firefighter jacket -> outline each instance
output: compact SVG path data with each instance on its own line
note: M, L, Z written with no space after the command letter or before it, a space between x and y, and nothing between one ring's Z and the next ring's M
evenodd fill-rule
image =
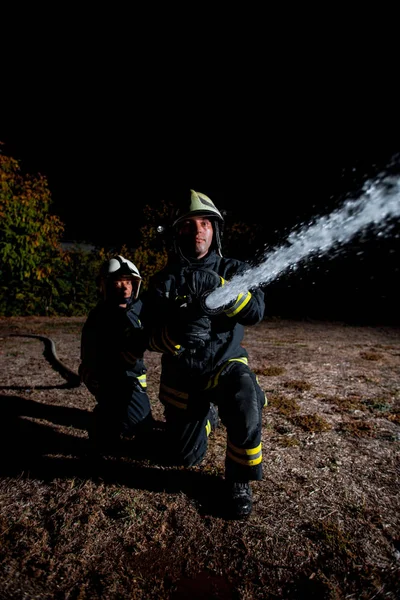
M143 354L146 345L140 317L142 309L142 302L140 298L130 303L127 308L121 308L110 302L102 300L91 310L83 327L81 337L81 360L79 371L82 380L94 395L105 389L109 390L116 389L127 384L132 378L138 380L142 387L146 387L146 370L143 359Z
M204 271L206 280L210 271L228 281L249 266L235 259L221 257L213 250L203 258L187 260L183 255L173 255L163 269L154 275L150 283L145 302L146 321L149 331L148 350L162 353L162 370L164 374L171 373L171 380L181 383L181 389L189 389L198 386L199 389L205 389L211 377L219 371L232 359L241 359L247 363L248 353L242 345L245 326L257 324L263 319L265 307L264 294L259 288L254 291L244 290L230 307L215 315L209 316L202 313L201 308L188 297L188 283L194 270Z

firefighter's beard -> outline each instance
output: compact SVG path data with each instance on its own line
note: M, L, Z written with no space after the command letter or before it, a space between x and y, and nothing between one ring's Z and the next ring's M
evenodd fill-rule
M180 240L180 249L183 255L189 258L197 259L201 256L204 256L208 252L209 248L208 243L204 240L196 241L195 237L187 236L182 236Z

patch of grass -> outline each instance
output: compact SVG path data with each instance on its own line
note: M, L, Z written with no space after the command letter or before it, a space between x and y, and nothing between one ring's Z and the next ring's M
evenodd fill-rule
M378 353L370 351L362 351L364 352L360 352L360 357L364 359L364 360L373 361L378 361L382 359L382 355Z
M331 425L323 418L316 414L310 415L296 415L290 419L292 423L302 428L303 430L311 432L319 432L326 431L332 429Z
M363 437L377 437L376 433L376 429L374 425L366 421L357 421L350 421L341 424L339 430L354 436L358 438Z
M324 401L328 402L335 405L337 411L344 412L354 412L355 410L366 411L365 403L364 405L359 396L350 396L346 397L332 396L324 397Z
M270 394L268 398L269 407L275 408L281 414L286 415L284 416L290 415L296 412L300 409L299 405L293 400L283 395L277 394Z
M293 389L300 392L310 390L312 386L307 382L300 380L293 380L285 382L284 382L283 386L289 389Z
M400 425L400 413L395 412L397 413L392 413L388 415L386 415L386 418L390 421Z
M324 548L324 554L333 557L345 557L353 560L357 555L357 549L349 536L335 523L331 520L324 521L318 521L310 524L310 528L307 534L310 539L317 542L321 542Z
M253 370L256 375L270 376L274 376L281 375L286 371L283 367L273 366L268 366L270 367L254 368Z
M299 446L300 444L299 440L297 438L290 436L282 436L284 437L280 437L278 442L281 447L292 447Z
M372 411L382 412L386 412L390 411L391 406L390 405L387 398L381 397L376 397L378 398L367 399L363 401L366 407Z
M167 464L163 409L158 397L161 358L148 353L151 406L158 423L154 435L143 448L136 440L122 439L121 450L99 461L88 456L87 415L95 403L85 388L68 389L49 380L40 343L22 340L4 344L2 360L9 349L21 351L2 363L3 416L2 421L4 460L0 462L0 598L74 598L79 600L213 598L264 600L399 600L399 591L397 483L395 470L400 414L399 360L393 358L395 351L374 342L398 339L398 330L369 329L302 323L282 323L282 329L273 328L267 321L253 341L249 331L247 346L259 373L278 379L262 379L270 406L262 413L263 425L262 437L265 468L263 480L254 483L254 510L249 520L230 520L226 511L224 473L227 432L223 425L211 435L205 461L191 469ZM78 319L68 327L50 319L0 321L10 331L15 321L19 331L56 334L57 349L76 362L79 355ZM362 351L382 354L383 361L368 362L359 357ZM321 434L328 424L304 412L313 412L334 423L335 430ZM290 338L281 349L271 345L271 334L279 340ZM32 344L32 360L27 365L27 343ZM303 409L307 396L312 404ZM376 423L376 431L364 422ZM309 446L309 437L318 444ZM363 341L355 350L354 342Z

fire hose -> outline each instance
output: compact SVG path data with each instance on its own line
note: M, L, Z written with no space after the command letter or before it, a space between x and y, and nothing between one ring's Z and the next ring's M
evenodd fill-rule
M6 335L9 337L25 337L34 338L42 341L44 345L43 356L56 372L58 372L67 382L69 387L73 388L75 387L79 387L81 383L79 375L63 363L58 357L54 341L50 338L39 334L29 334L11 333Z

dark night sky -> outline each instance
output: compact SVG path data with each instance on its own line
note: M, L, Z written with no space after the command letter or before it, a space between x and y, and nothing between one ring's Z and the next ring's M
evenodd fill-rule
M84 126L84 120L65 119L59 114L27 114L22 112L0 123L0 141L4 142L3 152L19 160L23 171L47 176L53 200L52 211L59 215L66 226L65 239L86 241L104 245L130 243L135 224L141 219L141 210L144 205L159 202L162 198L173 199L174 195L192 187L209 195L218 207L231 210L233 215L252 222L264 221L266 233L291 227L328 208L333 196L351 190L353 178L386 165L391 157L400 151L400 142L395 125L391 129L365 123L364 128L351 128L351 119L347 118L340 128L327 124L320 132L317 125L294 124L289 121L278 131L249 122L246 126L219 129L216 125L205 127L203 131L200 121L186 131L155 121L137 130L131 125L124 130L121 121L109 117L97 124L92 120Z
M355 166L362 170L400 150L399 94L396 87L397 57L396 37L388 35L379 44L357 20L356 27L346 15L330 14L330 18L338 17L338 27L316 27L306 10L288 20L276 18L269 22L256 11L198 11L189 19L189 14L159 9L156 15L129 16L120 10L80 11L79 17L72 8L59 17L35 6L6 19L2 34L6 57L2 64L0 106L0 141L5 143L3 151L22 161L22 169L47 176L54 203L53 208L66 225L66 238L117 244L129 242L130 232L143 206L192 187L209 195L218 207L238 211L240 215L259 222L261 212L267 233L292 225L328 203L330 196L343 186L343 174Z
M232 217L264 226L266 242L274 244L283 233L319 214L326 213L367 174L375 174L400 152L400 101L397 80L398 62L397 37L387 32L388 20L379 27L375 10L370 27L349 19L349 14L329 13L329 19L337 18L336 26L322 17L315 28L315 16L302 11L297 17L267 20L253 10L215 14L206 10L182 15L160 14L141 17L121 14L121 9L76 14L72 9L59 16L39 13L36 5L30 15L27 11L8 21L3 33L6 59L2 63L0 106L0 141L5 142L2 151L19 160L23 171L47 176L53 200L52 209L66 225L65 239L116 247L136 245L134 233L141 218L143 207L193 188L208 194L219 208L232 211ZM398 242L393 256L389 242L370 250L375 265L365 264L363 278L379 280L374 290L391 283L382 296L395 298L392 304L397 314L398 294ZM356 260L348 260L347 279L341 277L346 265L339 261L332 265L330 280L323 277L324 297L338 295L337 304L346 303L346 294L357 287L353 280L359 266ZM286 303L300 302L303 289L300 277L291 289L285 288ZM371 300L370 290L359 285L354 305ZM384 33L378 44L377 32Z
M398 47L390 48L390 35L380 42L359 24L351 26L345 16L330 37L324 28L299 28L297 20L267 23L253 13L233 15L219 23L207 14L197 16L185 30L164 27L162 21L130 19L108 12L98 18L63 11L63 28L51 26L48 16L21 31L4 30L8 58L2 64L0 107L0 141L4 142L3 151L19 160L23 171L47 176L53 200L52 209L66 225L65 240L85 241L108 247L134 246L144 204L157 204L163 198L170 200L190 187L208 194L219 208L230 210L232 217L262 226L266 243L274 246L286 239L286 232L320 214L327 213L368 174L375 174L400 152L400 101L396 83ZM321 259L315 267L277 281L268 288L268 301L274 314L285 312L326 316L365 311L367 317L391 313L398 320L400 251L398 238L373 240L360 256L354 251L330 263ZM270 36L276 25L279 35Z
M337 50L325 54L325 62L317 62L313 44L294 44L296 52L266 62L263 38L228 44L228 55L221 44L225 36L208 25L207 47L190 44L185 57L183 47L168 36L168 44L149 36L158 54L144 57L142 44L132 37L109 40L101 28L74 26L75 38L66 31L51 30L42 22L39 30L31 29L18 38L24 58L12 52L3 66L0 105L0 141L5 144L2 151L19 160L23 171L47 176L53 201L52 209L66 225L65 239L115 245L136 246L131 231L141 219L143 205L161 202L192 188L209 195L219 208L232 211L232 217L264 225L266 237L278 230L286 230L331 207L333 197L347 190L355 176L385 165L400 149L400 125L397 92L382 83L390 81L390 63L376 63L376 51L339 55ZM374 83L378 65L380 79Z

